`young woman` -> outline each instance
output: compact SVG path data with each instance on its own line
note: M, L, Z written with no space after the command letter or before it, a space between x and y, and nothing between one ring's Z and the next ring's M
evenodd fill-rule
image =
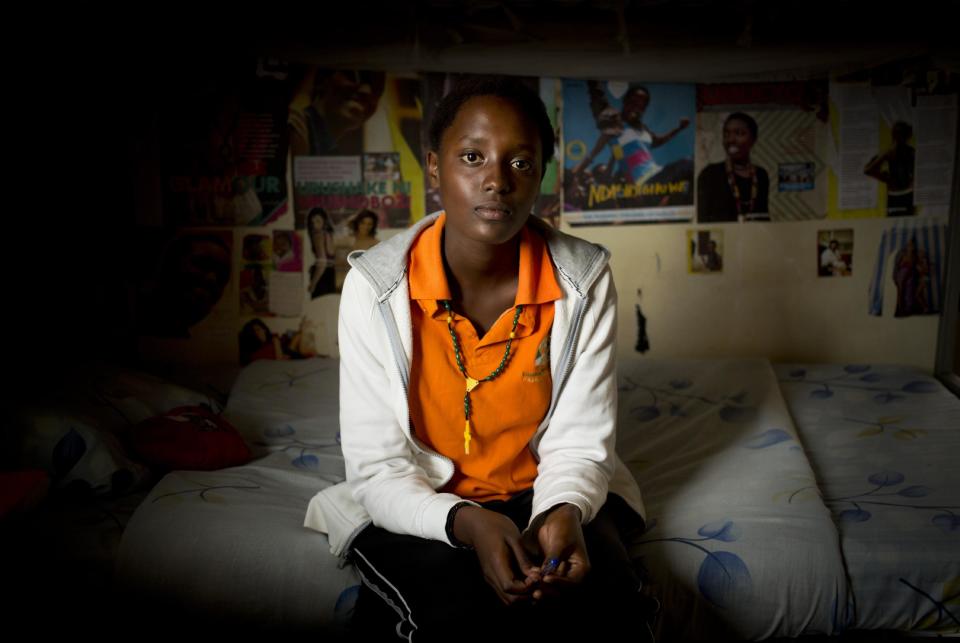
M758 125L752 117L742 112L736 112L726 117L723 127L723 145L726 156L725 161L708 165L702 170L697 180L697 211L698 222L732 222L748 220L769 220L768 210L769 176L764 168L752 162L750 153L758 138Z
M353 219L350 224L354 237L353 250L367 250L378 243L376 236L378 221L377 214L369 210L361 210Z
M864 173L887 184L887 216L909 216L914 215L913 192L915 157L915 148L908 143L913 134L912 127L904 121L897 121L891 128L892 145L882 154L872 157L865 167Z
M323 208L317 207L310 210L307 216L307 227L315 262L310 266L308 290L312 299L334 292L336 288L336 282L334 262L335 258L335 249L333 235L333 227L326 212Z
M440 193L445 210L366 252L352 254L340 306L341 432L348 481L321 491L310 503L305 524L329 534L332 552L350 556L364 580L354 620L359 633L374 641L396 636L412 641L513 639L533 635L580 636L627 627L644 633L640 584L623 544L624 530L642 528L642 501L634 479L615 455L616 380L615 373L616 296L605 249L553 230L530 216L555 139L540 97L515 79L474 79L456 87L441 101L431 126L428 176Z

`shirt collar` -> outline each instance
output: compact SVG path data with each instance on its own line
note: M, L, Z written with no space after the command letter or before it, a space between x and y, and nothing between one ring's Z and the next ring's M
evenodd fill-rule
M452 298L443 265L442 252L443 229L445 224L445 212L440 214L435 223L420 234L411 248L409 260L409 290L411 300L443 300ZM554 274L553 264L545 242L542 237L528 226L523 227L520 240L518 284L514 305L526 305L547 303L562 298L562 292Z

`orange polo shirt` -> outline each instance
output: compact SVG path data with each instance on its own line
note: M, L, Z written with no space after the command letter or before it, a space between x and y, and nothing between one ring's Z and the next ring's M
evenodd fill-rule
M464 397L466 382L457 365L442 299L452 299L442 262L442 234L446 214L441 214L436 223L423 231L411 247L408 272L413 333L413 349L409 397L410 417L417 437L434 450L454 460L455 476L442 490L476 501L502 500L532 486L537 473L537 463L527 445L549 408L552 385L550 370L550 332L554 316L554 301L562 297L546 244L540 235L524 226L520 242L518 285L514 306L523 304L507 365L498 377L480 384L471 391L471 431L470 454L464 452ZM480 381L494 371L502 360L515 313L515 306L503 312L483 337L479 337L470 320L454 312L453 321L467 375Z

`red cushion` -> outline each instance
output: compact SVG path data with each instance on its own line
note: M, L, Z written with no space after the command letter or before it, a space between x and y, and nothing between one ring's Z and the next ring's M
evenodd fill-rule
M8 513L20 508L28 508L38 503L46 493L49 486L49 479L47 473L42 470L23 470L19 471L0 471L0 519Z
M163 415L148 419L137 425L132 432L132 449L148 464L155 468L167 469L211 470L244 464L252 458L249 449L235 428L223 418L204 406L186 406L173 409Z

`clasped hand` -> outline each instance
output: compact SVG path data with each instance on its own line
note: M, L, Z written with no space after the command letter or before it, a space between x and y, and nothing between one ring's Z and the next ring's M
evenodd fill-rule
M509 605L520 602L531 601L535 602L559 593L582 582L589 571L590 566L580 522L580 511L575 505L563 504L553 508L539 521L539 525L522 536L516 525L507 516L479 507L465 507L457 513L454 524L454 535L462 542L474 548L486 581L495 591L503 603ZM556 568L552 571L543 572L551 558L557 560Z

